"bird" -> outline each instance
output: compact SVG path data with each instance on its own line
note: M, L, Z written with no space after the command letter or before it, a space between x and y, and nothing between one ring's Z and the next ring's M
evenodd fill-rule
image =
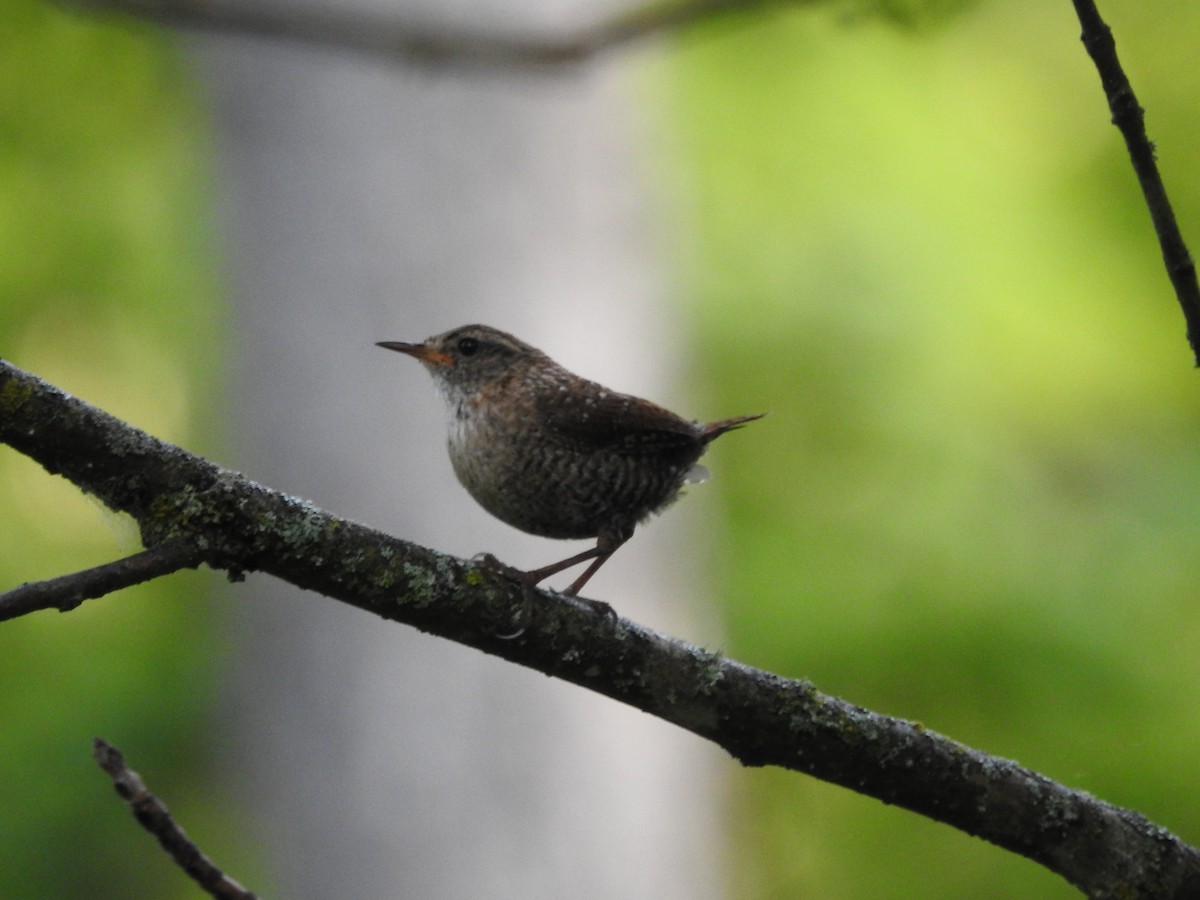
M538 349L508 333L482 324L460 326L417 343L384 340L376 345L417 359L431 375L446 405L449 456L458 481L489 514L526 533L557 539L596 539L594 547L531 572L499 567L531 586L578 564L590 563L564 592L575 597L600 567L631 537L639 523L673 503L685 484L706 480L707 471L696 463L714 439L764 415L744 415L707 423L691 422L650 401L615 391L572 373Z

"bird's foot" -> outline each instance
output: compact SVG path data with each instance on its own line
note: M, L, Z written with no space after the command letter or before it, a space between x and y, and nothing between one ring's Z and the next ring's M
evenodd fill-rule
M472 557L471 561L477 563L490 570L518 581L522 583L522 602L518 616L515 621L515 630L505 633L495 633L497 638L503 640L515 640L527 631L534 618L534 583L529 580L526 573L503 563L490 553L479 553Z
M472 556L471 561L480 565L494 572L532 585L536 583L530 581L525 571L509 566L490 553L482 552Z
M572 594L566 594L576 600L588 606L594 611L614 624L617 624L619 618L614 608L609 604L605 602L584 597L580 597Z
M478 553L471 560L493 571L522 583L524 600L523 614L520 628L510 635L500 635L506 639L513 639L519 636L527 629L533 618L533 590L537 584L550 575L543 570L524 571L507 565L489 553ZM619 619L611 604L577 595L578 583L560 593L589 607L594 611L615 623Z

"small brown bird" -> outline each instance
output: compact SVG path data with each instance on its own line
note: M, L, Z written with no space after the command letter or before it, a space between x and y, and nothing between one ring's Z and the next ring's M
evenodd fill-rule
M747 415L705 424L688 421L651 402L613 391L573 374L535 348L506 333L483 325L468 325L431 337L422 343L381 342L377 345L415 357L429 370L448 407L448 452L457 478L476 501L495 517L527 533L558 539L596 538L596 546L559 562L519 575L531 585L579 563L592 562L565 592L575 596L598 569L631 536L639 522L673 502L685 482L702 480L706 472L696 464L712 440L762 415Z

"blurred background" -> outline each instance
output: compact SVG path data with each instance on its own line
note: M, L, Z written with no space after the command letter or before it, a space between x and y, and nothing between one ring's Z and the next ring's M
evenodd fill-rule
M766 409L771 417L717 444L707 460L715 479L643 529L588 587L628 616L879 711L907 718L1144 814L1194 844L1200 837L1191 773L1197 749L1200 418L1185 331L1132 173L1068 3L802 3L720 19L562 73L417 68L343 52L227 35L191 36L25 0L0 6L0 355L150 432L349 517L460 556L490 549L516 565L540 565L573 549L520 535L487 518L452 481L437 398L420 368L371 346L478 320L514 331L578 372L705 420ZM789 772L742 770L713 749L627 708L257 577L237 586L188 571L62 615L42 613L0 626L0 897L195 897L198 893L134 824L88 756L93 733L118 745L208 853L264 897L1073 897L1073 889L1029 862L917 816ZM1200 7L1110 0L1101 6L1138 94L1185 237L1198 242ZM10 450L0 447L0 587L64 573L140 549L136 529ZM438 28L553 35L614 12L592 4L378 4L356 8Z

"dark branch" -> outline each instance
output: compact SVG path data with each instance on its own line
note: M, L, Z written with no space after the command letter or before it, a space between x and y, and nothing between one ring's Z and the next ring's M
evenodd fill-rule
M298 5L247 3L236 0L66 0L71 6L91 10L119 12L181 28L264 37L379 55L398 61L437 65L521 69L555 67L581 63L624 44L722 16L800 0L693 0L689 2L652 4L569 36L540 38L431 29L400 25L392 19L345 10Z
M118 795L128 803L137 821L154 836L177 864L207 893L220 900L257 900L255 895L227 876L203 854L174 820L166 806L149 791L137 773L127 768L121 752L100 738L93 738L93 756L97 763L111 778Z
M203 555L193 546L178 540L131 556L89 569L39 582L27 583L0 595L0 622L36 611L53 608L64 612L78 607L82 602L186 568L196 568L203 560Z
M526 588L485 567L442 555L337 517L299 499L273 491L139 431L0 360L0 439L140 522L145 545L184 540L203 551L207 564L235 572L261 570L307 589L582 686L642 710L715 742L746 765L776 765L802 772L936 819L1037 861L1095 897L1193 898L1200 895L1200 852L1136 814L1054 782L1007 760L986 755L915 724L871 712L817 691L808 682L779 678L621 619L615 622L586 603ZM517 639L505 640L517 624L526 626Z
M1145 131L1144 112L1118 59L1115 42L1109 27L1102 19L1093 0L1072 0L1082 27L1081 40L1096 65L1112 115L1112 120L1122 133L1136 174L1139 180L1159 241L1167 273L1174 288L1186 322L1187 338L1196 360L1200 366L1200 292L1194 263L1178 227L1175 216L1156 164L1154 148Z

